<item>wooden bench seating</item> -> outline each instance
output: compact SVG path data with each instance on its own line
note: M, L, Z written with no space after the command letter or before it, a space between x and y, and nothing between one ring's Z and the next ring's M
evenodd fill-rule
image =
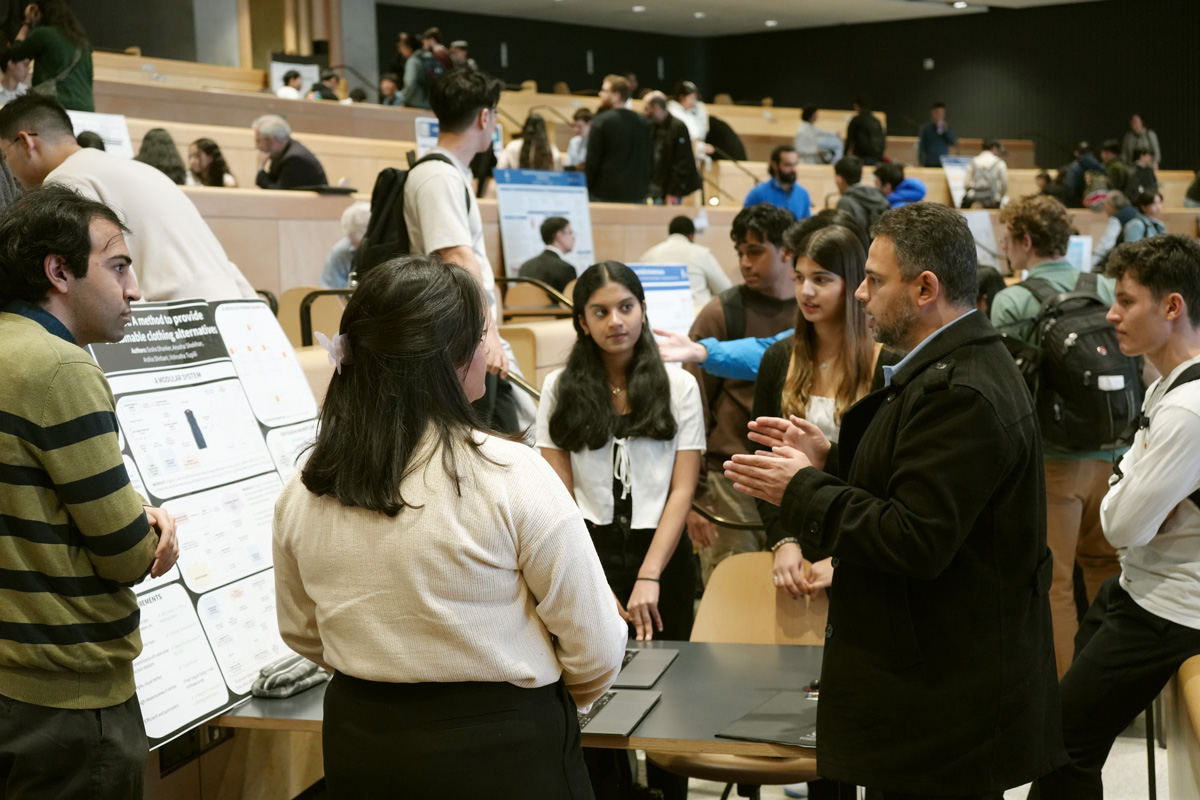
M369 196L377 174L386 167L405 167L406 153L417 148L414 141L366 138L297 132L295 137L318 157L324 167L329 183L352 186ZM237 127L137 118L126 118L135 151L147 130L161 127L171 134L186 164L189 143L201 137L211 138L220 146L230 169L242 188L256 189L257 157L253 132L249 126Z
M267 82L266 74L262 69L242 68L118 53L94 51L92 55L94 80L133 83L151 83L159 86L201 89L223 89L254 92L264 88Z

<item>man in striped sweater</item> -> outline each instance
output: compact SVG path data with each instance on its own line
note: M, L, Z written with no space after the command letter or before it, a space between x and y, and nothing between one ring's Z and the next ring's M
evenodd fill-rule
M146 507L130 483L119 448L113 395L103 374L83 346L120 340L130 320L130 301L141 299L121 221L111 209L62 186L48 186L17 199L0 220L0 387L0 712L0 793L7 798L57 797L140 798L148 746L134 684L132 662L141 650L138 603L130 587L146 577L164 574L178 557L173 518L161 509Z

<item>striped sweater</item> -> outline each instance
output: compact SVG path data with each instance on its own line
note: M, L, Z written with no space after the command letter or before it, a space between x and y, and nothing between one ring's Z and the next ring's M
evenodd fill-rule
M66 709L100 708L124 702L135 693L132 661L140 652L139 609L131 586L147 575L158 541L128 476L118 445L113 394L101 370L57 319L40 309L14 302L0 311L0 361L4 378L0 383L0 694L27 703Z

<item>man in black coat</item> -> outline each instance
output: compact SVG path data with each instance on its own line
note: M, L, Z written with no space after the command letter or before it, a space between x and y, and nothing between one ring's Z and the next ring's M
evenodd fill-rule
M667 112L667 98L662 92L652 91L644 97L643 115L652 123L654 131L654 172L648 194L658 202L673 205L680 204L681 198L699 189L702 182L696 164L696 160L687 126L679 119Z
M256 176L256 184L263 189L294 189L328 185L324 169L314 154L301 144L292 138L290 126L283 118L275 115L266 115L254 120L253 127L256 146L264 159Z
M575 238L569 222L565 217L547 217L540 226L540 233L545 246L545 250L522 264L518 273L519 277L539 280L562 292L569 283L577 277L576 268L561 257L573 249Z
M868 98L864 95L859 95L854 102L854 108L857 113L850 121L847 128L845 156L856 155L864 164L873 165L881 163L886 147L886 135L882 124L872 112Z
M590 199L594 201L609 202L643 203L646 199L653 171L653 143L650 123L641 115L624 107L630 92L629 83L621 76L609 75L604 80L600 94L601 109L593 119L588 145L586 173Z
M1011 357L985 316L974 312L977 264L974 241L963 217L943 205L918 203L888 211L878 221L858 299L864 302L876 339L908 355L893 367L884 367L885 385L845 412L835 448L810 423L764 418L752 424L751 439L775 448L770 455L735 456L725 467L738 489L780 506L781 522L811 562L829 555L834 563L816 734L820 775L866 787L887 800L915 797L1000 798L1004 790L1031 781L1065 761L1047 592L1051 581L1039 431L1034 409Z

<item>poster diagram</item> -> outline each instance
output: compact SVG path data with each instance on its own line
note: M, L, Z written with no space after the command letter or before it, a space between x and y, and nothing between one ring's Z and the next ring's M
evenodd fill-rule
M273 570L268 570L204 595L197 605L197 612L215 654L226 683L235 694L248 693L261 667L290 653L280 637L276 618Z
M135 587L141 612L142 655L133 663L139 696L152 749L245 700L258 669L286 653L275 624L271 537L272 510L285 480L295 471L296 456L315 433L317 406L284 334L263 302L238 300L211 304L201 301L136 304L124 341L90 348L114 392L125 466L133 486L150 503L174 514L181 557L169 573Z
M497 196L505 269L508 276L515 277L524 262L546 249L539 230L542 223L547 217L558 216L569 220L575 239L575 248L563 257L580 273L595 261L589 203L585 175L580 172L556 172L529 170L496 170L494 174L497 186Z
M686 265L632 264L628 265L638 276L645 293L648 319L654 328L680 333L687 335L695 318L695 307L689 285Z

